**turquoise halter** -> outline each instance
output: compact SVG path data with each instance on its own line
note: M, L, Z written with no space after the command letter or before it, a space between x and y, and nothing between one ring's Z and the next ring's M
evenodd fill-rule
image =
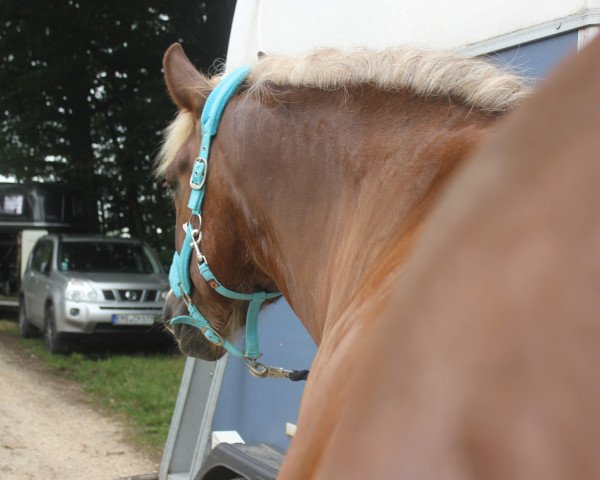
M191 212L191 217L197 216L199 223L197 230L193 228L190 220L184 227L186 234L180 253L175 252L169 274L170 286L175 295L184 301L190 314L179 316L171 320L171 324L189 324L199 329L208 341L225 348L231 355L244 359L253 375L261 377L270 376L293 379L295 372L261 364L257 360L261 355L257 327L258 315L263 301L282 296L281 292L240 293L228 289L221 284L210 269L206 259L200 250L202 218L201 213L202 202L204 197L209 155L212 137L216 134L222 114L228 102L251 71L249 67L242 67L223 78L208 97L201 116L202 138L198 157L195 161L190 179L191 194L187 205ZM246 316L246 347L244 353L222 337L192 302L190 295L192 287L189 271L192 250L194 250L200 273L211 288L221 295L230 299L250 301Z

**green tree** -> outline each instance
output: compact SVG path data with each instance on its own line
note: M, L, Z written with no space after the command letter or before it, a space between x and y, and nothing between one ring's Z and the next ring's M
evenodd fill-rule
M170 250L173 219L170 201L152 176L153 161L160 144L162 131L176 112L167 96L161 69L162 54L171 43L179 41L199 69L207 72L216 60L225 57L235 0L214 0L205 2L145 0L90 2L71 0L3 0L0 21L0 174L14 175L17 179L66 182L81 188L98 204L102 228L108 232L129 231L132 235L144 238L159 250Z

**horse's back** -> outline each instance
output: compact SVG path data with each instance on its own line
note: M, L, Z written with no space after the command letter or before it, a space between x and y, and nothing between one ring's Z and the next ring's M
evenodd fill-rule
M600 227L597 210L600 200L600 107L600 38L577 57L571 59L498 130L490 140L460 172L439 203L428 226L409 259L381 328L371 336L372 355L356 377L329 449L321 463L320 478L600 478L600 419L596 413L600 400L600 387L594 366L600 363Z

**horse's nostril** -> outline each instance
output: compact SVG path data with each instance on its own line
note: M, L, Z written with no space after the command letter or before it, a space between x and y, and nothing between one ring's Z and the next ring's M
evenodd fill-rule
M186 313L186 309L185 305L182 300L181 300L174 295L172 289L167 296L164 303L162 315L162 320L166 328L178 336L180 329L175 329L170 323L171 319L175 317Z

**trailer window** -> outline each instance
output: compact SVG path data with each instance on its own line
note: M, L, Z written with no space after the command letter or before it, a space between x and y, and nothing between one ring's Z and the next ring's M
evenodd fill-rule
M63 220L69 222L78 221L85 222L87 218L88 209L88 205L85 198L81 196L73 196L69 195L64 197L64 215Z
M63 198L62 194L54 193L56 192L47 192L43 194L44 216L45 221L52 222L58 222L62 221L62 206Z
M23 215L24 196L22 194L10 193L6 193L0 196L0 214L10 216L19 216Z

